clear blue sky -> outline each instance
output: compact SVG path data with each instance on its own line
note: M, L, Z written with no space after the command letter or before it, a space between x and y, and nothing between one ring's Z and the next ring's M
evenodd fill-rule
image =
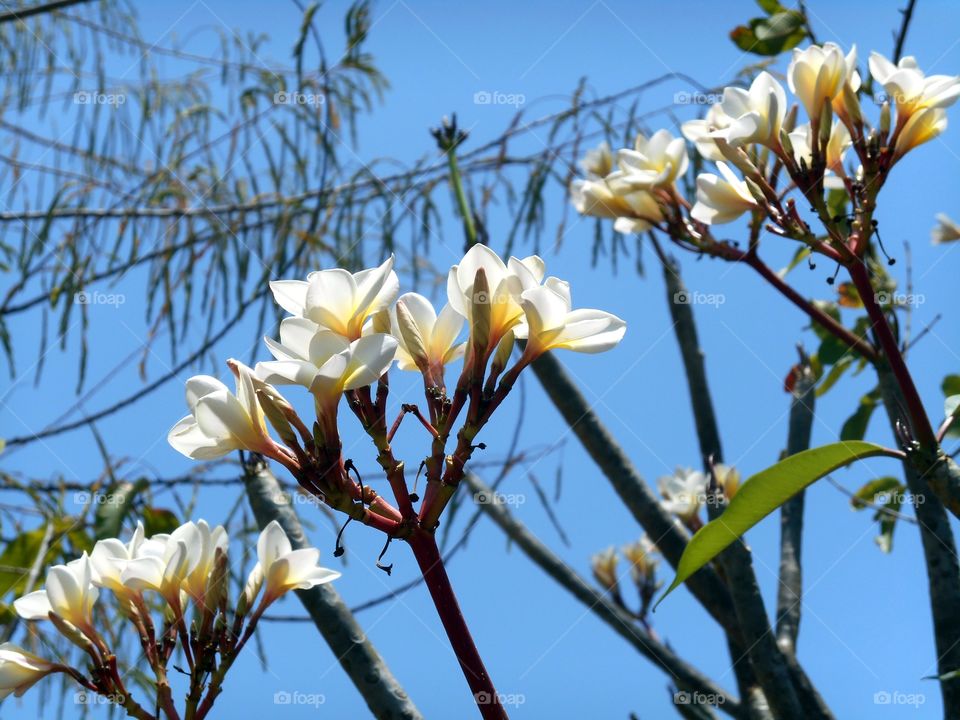
M383 105L362 121L356 163L390 155L410 162L432 150L426 129L454 110L476 144L497 135L509 123L514 108L473 104L476 91L524 94L530 118L561 109L582 75L599 94L615 92L671 70L687 73L708 87L726 81L750 61L726 37L732 27L757 13L753 2L492 2L468 4L385 1L375 7L369 47L392 83ZM854 514L843 495L824 481L808 492L800 658L839 718L937 717L940 703L936 684L920 679L936 670L921 549L914 526L898 526L892 555L883 556L872 542L877 530L867 514ZM673 718L666 677L505 542L501 533L483 520L449 572L498 690L525 698L513 717ZM569 224L560 250L544 249L549 271L571 281L575 305L610 309L628 321L623 345L606 355L562 357L649 482L679 466L699 463L688 398L658 270L641 279L626 265L615 275L604 262L590 268L591 222ZM683 270L692 290L724 295L724 305L695 307L728 460L750 475L775 461L784 445L789 398L781 388L798 340L815 343L803 317L746 270L683 257ZM901 261L894 269L903 282L903 242L912 244L915 290L926 295L913 320L917 330L943 310L946 316L911 353L911 363L930 414L941 413L940 379L960 369L956 306L957 250L931 247L928 236L936 212L960 216L955 182L960 168L960 120L954 107L952 124L943 137L910 154L883 191L878 216L885 242ZM571 542L564 548L521 470L503 488L528 500L514 510L577 571L588 574L590 553L636 539L641 532L529 376L523 446L539 446L567 438L565 449L528 469L550 487L559 464L563 469L563 492L554 509ZM268 667L247 651L231 673L218 706L220 717L358 717L364 705L322 640L308 625L272 624L261 635ZM361 623L428 718L471 717L471 698L424 589L360 615ZM145 37L165 45L201 26L255 29L271 37L261 57L287 64L301 16L291 3L203 2L138 5ZM184 413L179 382L100 426L114 451L131 458L130 474L177 475L191 469L165 442L166 429ZM2 411L4 434L19 435L59 417L74 389L77 346L49 355L41 387L32 387L29 367L37 350L30 336L37 320L23 317L12 326L24 379L13 386ZM655 628L678 652L730 689L735 685L722 635L684 590L671 597L653 617ZM813 2L809 6L818 38L890 55L900 2ZM96 380L141 343L143 277L130 276L121 288L130 302L93 313L90 378ZM960 69L959 8L947 0L920 0L906 48L927 72L956 74ZM380 536L351 527L347 560L337 587L351 605L393 588L416 574L415 563L404 547L391 548L392 579L374 568ZM9 455L5 468L88 482L101 467L90 433L80 431ZM831 442L872 381L868 372L830 393L819 405L813 442ZM748 535L769 609L775 600L779 521L769 518ZM850 489L874 476L899 473L892 461L872 460L835 476ZM90 412L129 393L138 381L132 372L110 381L84 409ZM516 399L501 410L502 422L483 437L496 455L505 452L517 407ZM449 218L445 243L436 238L432 260L440 266L457 260L462 242L456 222ZM815 272L798 271L791 277L804 293L827 296L826 278L834 269L822 262ZM324 694L323 707L276 707L272 699L277 691ZM253 330L247 325L219 345L219 357L247 356ZM196 516L218 521L231 494L204 491ZM924 706L874 706L875 692L923 693ZM316 524L311 536L333 567L331 529L307 511ZM763 254L775 268L784 265L794 249L768 237ZM643 107L659 107L689 87L676 83L644 96ZM4 717L36 716L35 691L21 704L6 702ZM491 245L500 247L508 217L492 211ZM867 438L890 443L885 417L878 411ZM202 30L191 37L188 49L209 53L215 36ZM333 35L340 32L339 7L322 12ZM555 221L566 198L554 187L550 203ZM165 372L167 356L151 357L151 374ZM288 598L277 611L300 613L296 598ZM535 152L538 140L530 136L524 147ZM696 108L679 108L683 120Z

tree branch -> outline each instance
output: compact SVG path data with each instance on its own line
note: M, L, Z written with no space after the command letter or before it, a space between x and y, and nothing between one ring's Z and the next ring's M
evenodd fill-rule
M677 656L674 651L646 630L627 613L568 566L514 517L503 503L477 503L478 509L485 514L537 565L647 658L667 671L681 689L713 695L724 699L716 707L733 717L744 717L741 704L704 674ZM467 471L464 479L473 493L483 493L490 498L494 492L476 475Z
M363 697L374 716L381 720L422 720L423 716L410 699L337 592L331 584L323 584L308 590L297 590L296 594L342 666ZM244 478L250 504L259 526L263 528L272 520L278 521L295 549L309 546L300 522L292 505L278 502L285 494L276 478L265 465L261 464L254 468L248 468Z

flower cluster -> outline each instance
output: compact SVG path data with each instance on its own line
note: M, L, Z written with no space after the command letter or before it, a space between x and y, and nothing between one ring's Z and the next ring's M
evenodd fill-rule
M706 473L688 468L678 467L673 474L660 477L658 481L658 489L662 497L661 505L669 512L677 517L693 531L701 526L700 510L707 503L710 490L710 479ZM724 498L729 501L736 493L740 484L740 473L736 468L719 463L713 466L713 477L717 490L722 492Z
M229 541L223 526L211 528L204 520L184 524L172 532L147 538L141 523L126 542L113 538L98 540L91 553L48 570L44 587L14 601L15 612L25 620L51 622L56 630L91 657L90 676L68 665L47 661L9 643L0 646L0 698L14 691L18 696L47 674L68 673L83 687L123 706L132 716L151 717L128 693L107 637L114 634L98 632L95 606L103 589L113 593L121 613L135 627L145 656L157 678L157 706L173 707L166 670L178 643L191 671L189 703L197 718L210 709L228 668L251 635L265 609L289 590L308 588L337 579L340 573L316 566L320 552L313 548L295 549L276 520L264 529L257 542L258 561L234 607L229 604L227 555ZM192 605L192 620L187 614Z
M637 541L626 545L621 548L622 555L629 565L629 573L640 599L639 611L630 610L622 595L620 587L620 575L617 570L620 558L615 548L611 547L592 556L591 567L595 579L619 606L644 622L653 599L662 583L657 580L656 573L659 562L657 547L646 534Z
M625 322L605 311L573 308L569 284L555 277L547 277L543 260L536 256L503 260L487 246L475 244L447 274L447 303L438 312L427 298L411 291L402 295L392 257L379 266L353 273L338 268L313 272L304 280L283 280L270 283L275 300L289 315L280 322L279 339L264 338L273 359L248 367L232 359L228 364L236 378L236 394L210 376L197 376L187 381L186 398L190 413L170 430L169 443L188 457L208 460L241 448L284 463L303 488L349 516L398 537L422 522L430 529L458 483L474 446L473 439L512 387L520 371L545 352L558 348L593 354L616 346L625 333ZM352 462L343 458L337 414L343 397L373 441L396 498L397 508L351 474ZM403 476L403 464L394 457L389 444L404 414L415 414L431 436L432 450L426 465L427 491L417 518ZM395 361L400 369L422 373L427 411L406 403L392 426L387 423L388 370ZM283 384L306 387L313 399L315 419L305 422L275 387ZM464 363L454 391L447 393L446 369L461 358ZM636 183L631 164L637 159L624 158L624 183ZM458 447L449 457L443 447L454 431ZM653 138L646 150L653 155L660 140ZM510 367L515 343L524 347ZM270 438L268 424L279 434L280 443ZM455 432L454 422L465 413L463 425Z
M696 198L682 198L675 183L688 167L686 145L665 130L638 136L635 146L612 153L607 144L589 154L582 164L587 176L571 185L572 203L581 214L614 219L617 232L634 233L658 227L684 247L732 259L743 259L726 244L713 240L710 226L731 222L748 213L755 237L763 227L777 235L805 242L811 249L844 264L864 255L873 226L872 213L876 198L892 167L909 151L941 134L947 125L946 109L960 97L960 76L925 75L913 57L904 57L895 65L874 51L867 62L873 82L872 98L880 105L879 118L871 125L860 102L864 93L855 46L848 52L829 42L794 50L786 73L787 85L796 103L773 74L761 71L747 88L727 87L702 118L683 123L682 134L714 168L696 176ZM798 212L797 203L811 207L828 232L825 241ZM826 191L839 191L852 208L850 219L835 215L839 202L827 202ZM852 152L858 162L848 164L845 157Z

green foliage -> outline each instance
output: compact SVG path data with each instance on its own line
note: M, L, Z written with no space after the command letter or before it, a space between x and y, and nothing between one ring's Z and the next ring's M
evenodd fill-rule
M833 471L864 458L890 454L889 450L878 445L859 441L832 444L794 454L746 480L721 515L701 528L689 542L677 566L676 577L658 603L698 570L711 561L752 527L801 490Z
M749 20L746 25L737 26L730 33L731 40L743 51L763 56L775 56L800 44L808 35L806 19L802 13L794 10L788 10L775 0L758 0L758 4L763 11L767 13L766 17L756 17Z
M875 507L874 520L879 523L880 532L875 541L882 552L887 553L892 551L893 534L901 505L907 489L897 478L889 476L872 479L854 493L851 499L851 506L856 510L860 510L870 507Z

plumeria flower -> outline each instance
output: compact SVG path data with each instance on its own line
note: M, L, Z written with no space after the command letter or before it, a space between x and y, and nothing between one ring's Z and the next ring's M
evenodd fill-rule
M212 532L204 521L198 523L188 522L174 530L165 541L163 555L146 555L130 560L121 573L121 583L132 591L150 590L160 594L177 615L181 614L185 595L195 590L199 583L198 572L203 570L207 556L210 552ZM218 527L217 538L219 543L223 529ZM225 548L225 538L221 541Z
M716 162L724 160L725 156L720 150L711 134L713 131L726 129L735 119L726 114L723 108L723 104L718 102L710 106L704 118L692 120L683 123L681 127L682 133L686 139L694 143L699 154L706 159Z
M618 169L606 177L607 184L614 193L624 193L672 185L687 169L688 161L684 137L674 137L667 129L660 129L648 139L642 134L637 134L634 149L624 148L617 152L617 160Z
M544 285L524 291L521 297L521 303L525 312L526 324L517 327L515 331L517 338L527 338L526 354L532 359L551 349L565 349L586 353L599 353L615 347L625 335L626 323L616 316L600 310L588 309L571 310L572 305L569 284L551 276Z
M187 547L191 552L190 564L192 568L185 577L182 589L195 600L198 605L202 605L205 596L209 578L213 570L218 550L223 553L227 553L229 541L225 528L221 525L211 528L205 520L201 519L195 523L189 522L184 525L193 527L188 531L192 536L188 542L193 545ZM171 537L175 537L176 532Z
M831 42L826 42L822 46L812 45L803 50L795 49L787 71L788 87L799 98L811 120L819 120L824 105L831 102L841 94L847 82L853 80L852 76L856 73L856 46L845 56L839 46ZM859 85L859 75L854 82Z
M941 213L936 216L937 224L931 232L931 236L933 244L941 244L960 240L960 226L946 215Z
M622 194L614 194L604 181L588 180L576 180L571 183L571 200L577 212L583 215L601 218L614 219L614 230L624 234L632 234L646 232L656 223L663 220L663 214L659 205L651 193L643 190Z
M396 354L398 366L401 370L425 370L438 373L442 377L443 366L463 356L466 343L456 343L464 322L464 317L455 311L450 304L446 304L438 314L429 300L418 293L410 292L398 298L396 306L391 312L392 333L399 343Z
M227 362L236 377L236 394L231 393L224 384L212 376L202 375L191 377L186 384L186 399L190 414L178 421L168 434L168 441L177 450L189 458L200 460L209 460L221 457L235 450L244 449L274 457L278 451L278 445L269 437L262 410L256 397L253 370L234 359Z
M733 121L725 128L714 130L710 136L723 139L734 146L758 143L775 149L779 144L779 134L787 108L786 94L782 86L768 72L762 72L754 79L749 90L732 87L725 88L721 102L721 111Z
M929 109L945 109L954 103L960 96L960 77L944 75L925 76L918 66L915 57L911 56L902 57L896 66L878 52L872 52L869 59L869 67L872 76L885 90L896 106L899 119L904 119L911 114Z
M843 165L843 159L852 142L849 131L842 122L837 121L832 126L825 157L826 168L840 175L844 174ZM810 123L804 123L789 133L790 139L796 160L803 159L809 169L812 165L812 132Z
M661 503L667 511L676 515L686 522L696 518L705 499L707 479L704 473L687 468L677 468L674 474L658 478L658 488L663 498Z
M717 484L723 491L725 498L729 500L734 497L739 488L741 478L739 470L732 466L719 463L714 465L713 470L714 478Z
M17 697L22 696L27 690L44 677L52 673L62 671L63 666L47 661L9 642L0 643L0 701L12 693Z
M267 347L277 360L257 363L256 374L262 381L277 384L298 384L308 388L323 406L334 406L343 392L375 383L388 369L394 359L398 344L397 339L382 333L375 333L350 341L338 334L324 329L309 319L295 317L282 320L280 330L280 343L265 337Z
M721 176L709 173L702 173L697 178L697 200L690 213L692 218L707 225L728 223L737 219L740 215L757 207L757 203L745 181L741 179L723 161L716 164Z
M258 562L251 572L246 588L257 588L262 584L264 593L260 607L261 611L278 598L292 589L307 589L335 580L341 576L340 572L317 566L320 553L316 548L303 548L294 550L288 537L278 522L274 520L265 527L258 538L257 546ZM247 596L248 603L254 598Z
M125 543L115 538L108 538L100 540L96 543L90 555L90 559L93 572L92 581L96 586L112 590L119 598L128 599L135 593L122 583L122 572L130 561L140 557L154 556L163 557L166 545L167 535L159 535L149 539L145 538L143 525L140 521L129 541Z
M598 583L605 589L612 592L617 592L618 588L618 578L616 570L619 559L614 548L610 548L595 554L591 558L591 566L593 574Z
M490 326L488 348L494 348L504 334L523 320L523 309L520 304L520 296L527 289L539 286L543 279L545 268L542 259L535 255L522 259L511 257L506 264L494 251L482 244L476 244L470 248L461 261L450 269L447 282L448 300L452 308L467 319L469 326L473 326L471 314L474 303L490 305ZM483 293L474 291L474 283L479 269L484 269L489 292L482 298Z
M894 155L899 158L914 148L937 137L945 131L948 123L946 111L941 108L929 107L913 112L905 123L897 136L894 151Z
M35 591L15 600L14 607L19 617L29 620L39 620L48 619L51 611L89 636L95 635L92 625L92 610L100 592L92 581L93 574L89 556L85 551L80 558L63 565L55 565L48 570L44 589Z
M393 269L394 260L392 256L379 266L354 273L338 268L317 271L309 274L306 281L287 280L270 282L270 286L276 301L283 309L295 316L306 318L325 328L350 340L358 339L368 318L389 306L397 296L399 289L399 280Z
M647 535L643 535L638 541L623 546L622 551L625 558L630 562L633 576L636 582L641 583L655 572L659 561L656 557L657 548Z
M587 151L579 163L585 174L592 179L600 179L608 175L613 169L613 155L608 141L603 141L595 148Z

